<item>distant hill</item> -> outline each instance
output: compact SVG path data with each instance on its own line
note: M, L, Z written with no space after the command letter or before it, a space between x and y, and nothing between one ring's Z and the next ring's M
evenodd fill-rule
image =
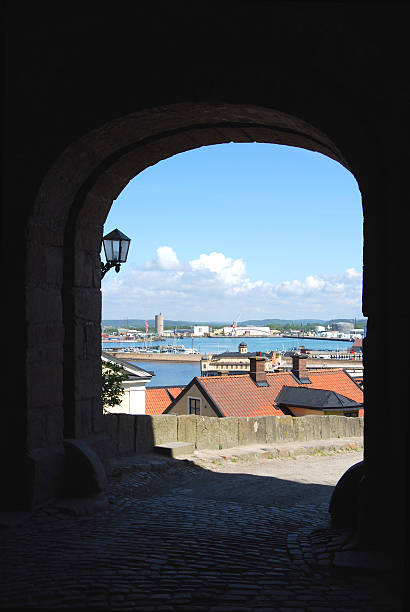
M279 319L248 320L237 324L244 325L255 325L259 326L278 325L283 326L288 324L292 326L298 327L298 325L323 325L325 326L337 322L350 322L354 324L355 319L341 318L334 319L328 320L324 320L311 318L307 319L295 319L291 320ZM363 327L364 323L366 323L366 319L356 319L356 324L359 327Z
M195 325L207 325L215 327L219 327L225 325L229 325L233 322L226 323L228 322L191 321L171 320L164 319L164 327L171 327L186 328ZM111 320L105 319L101 321L103 326L118 327L125 328L128 322L128 328L145 328L145 319ZM150 327L155 327L155 319L148 319L147 322Z
M296 326L298 325L315 324L321 324L323 325L328 323L327 321L316 319L295 319L291 320L279 319L264 319L262 320L248 320L238 323L238 324L246 326L247 325L265 326L272 325L281 325L292 324Z
M303 319L295 319L291 320L281 319L269 319L238 321L238 325L243 326L249 325L262 326L276 325L281 326L289 325L296 328L300 325L306 325L310 324L317 325L327 325L336 322L349 322L354 323L354 319L341 318L328 320L309 318ZM208 325L212 327L219 327L232 325L232 321L196 321L170 320L164 319L164 327L188 328L194 325ZM105 319L101 322L103 326L118 328L118 327L125 328L127 325L127 320L113 320ZM145 328L145 319L128 319L128 328ZM366 319L356 319L356 325L360 328L366 323ZM148 319L148 323L149 327L155 327L155 319Z

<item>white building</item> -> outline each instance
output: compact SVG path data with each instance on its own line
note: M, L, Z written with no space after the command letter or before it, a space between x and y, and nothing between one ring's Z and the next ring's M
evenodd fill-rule
M210 330L209 326L194 325L191 329L191 332L193 336L197 336L201 337L209 334Z
M326 331L320 333L319 336L323 338L348 340L352 339L349 333L344 333L336 331Z
M352 329L350 333L350 337L355 338L363 338L365 334L365 330L360 328L356 329Z
M254 326L240 326L236 327L228 326L223 328L223 334L226 336L244 337L265 336L270 336L270 327Z
M128 379L122 382L124 392L120 404L116 406L104 408L105 412L112 413L139 414L145 414L145 396L146 384L151 380L153 373L147 371L124 360L117 359L106 353L102 352L102 363L113 363L122 366L128 375Z

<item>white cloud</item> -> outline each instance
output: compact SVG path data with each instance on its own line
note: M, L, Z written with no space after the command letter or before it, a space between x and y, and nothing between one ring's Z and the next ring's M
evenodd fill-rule
M217 283L222 291L229 291L234 293L245 292L253 288L262 284L262 281L251 282L246 275L246 265L242 259L234 259L227 257L222 253L213 252L209 254L201 254L198 259L190 261L189 264L194 273L204 274L208 273L208 277L213 278Z
M135 269L129 272L123 269L118 277L114 276L103 283L103 318L140 317L151 316L160 310L168 318L214 320L229 320L240 312L242 320L248 318L293 318L304 317L331 318L340 316L353 317L361 314L361 292L362 288L361 273L350 267L343 273L330 276L312 274L303 279L285 280L276 284L266 281L248 279L245 262L241 259L234 259L222 253L212 252L201 256L182 265L172 247L162 246L157 249L155 258L145 263L142 269Z
M144 266L146 269L165 270L177 270L181 268L181 265L173 248L169 246L162 246L157 249L156 253L156 257L152 260L145 262Z
M348 278L355 279L361 279L361 273L353 268L350 268L346 270L346 275Z

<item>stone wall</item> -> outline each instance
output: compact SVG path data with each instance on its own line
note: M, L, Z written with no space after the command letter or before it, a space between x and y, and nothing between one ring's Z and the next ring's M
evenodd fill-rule
M227 418L207 417L192 415L159 415L155 416L143 415L112 414L104 416L105 427L112 440L112 455L117 456L125 456L152 450L155 445L178 441L195 443L195 448L213 450L258 444L279 444L285 442L318 440L336 438L363 437L363 417L327 416L305 416L301 417L281 416Z

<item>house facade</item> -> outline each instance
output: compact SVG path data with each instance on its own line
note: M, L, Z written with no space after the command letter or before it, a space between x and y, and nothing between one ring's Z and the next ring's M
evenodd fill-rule
M145 395L146 391L146 386L150 381L154 374L126 361L117 359L102 351L102 364L113 364L120 365L125 371L128 377L122 384L124 391L121 401L117 406L104 408L106 413L145 414L146 406L145 408L146 399Z

